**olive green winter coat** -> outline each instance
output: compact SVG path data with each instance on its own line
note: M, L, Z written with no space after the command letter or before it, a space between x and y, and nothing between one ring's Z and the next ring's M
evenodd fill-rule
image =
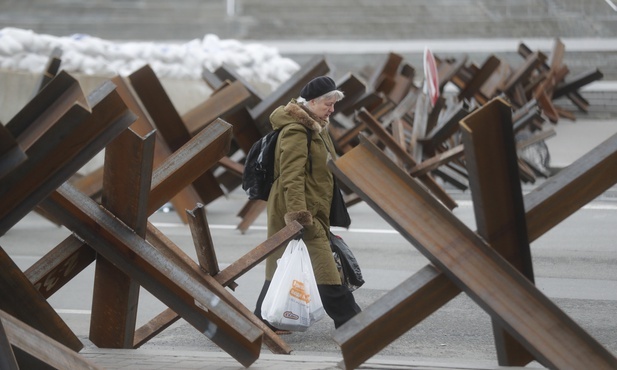
M267 208L268 218L268 237L272 236L287 224L295 220L304 226L303 238L309 252L317 284L340 285L341 281L332 253L329 241L329 218L333 189L333 176L327 166L327 160L335 155L333 144L327 130L327 122L319 119L302 105L293 100L285 106L280 106L269 117L274 130L281 129L276 146L274 175L275 179L269 196ZM266 263L266 279L271 281L276 267L276 262L282 254L284 247L268 257ZM312 140L310 147L312 162L312 171L308 166L307 129L312 130Z

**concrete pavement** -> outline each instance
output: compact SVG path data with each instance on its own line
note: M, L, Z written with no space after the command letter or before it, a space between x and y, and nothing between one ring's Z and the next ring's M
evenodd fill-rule
M86 349L81 352L82 356L97 365L109 370L160 369L172 369L176 370L193 369L224 370L245 369L225 353L188 351L116 350L93 349ZM455 360L415 359L400 357L376 356L357 368L368 370L396 369L425 370L463 370L534 369L543 368L532 365L523 368L517 367L502 367L488 361L475 361L471 360L464 363ZM307 354L275 355L268 353L262 353L257 361L249 367L254 370L337 370L342 368L340 357L331 355Z

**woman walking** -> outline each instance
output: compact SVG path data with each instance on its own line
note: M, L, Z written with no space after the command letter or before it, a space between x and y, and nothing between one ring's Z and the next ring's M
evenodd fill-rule
M335 104L344 97L343 92L337 90L335 83L330 77L322 76L314 79L302 88L299 98L275 109L270 117L272 128L280 131L275 154L274 182L267 203L268 238L293 221L299 222L304 228L302 238L306 245L310 256L321 300L326 312L333 320L336 328L342 325L358 313L360 309L348 288L341 284L341 277L336 266L330 245L330 209L333 195L334 183L333 175L327 166L328 158L335 158L334 146L328 132L329 117L333 113ZM256 305L255 314L261 318L261 305L283 250L278 251L266 259L266 279Z

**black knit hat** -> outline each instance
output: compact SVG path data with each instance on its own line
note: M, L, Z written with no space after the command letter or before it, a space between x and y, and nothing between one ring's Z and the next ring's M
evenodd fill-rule
M323 95L329 92L336 90L336 85L334 81L329 77L325 76L321 76L313 79L302 88L300 95L303 98L307 101L314 99Z

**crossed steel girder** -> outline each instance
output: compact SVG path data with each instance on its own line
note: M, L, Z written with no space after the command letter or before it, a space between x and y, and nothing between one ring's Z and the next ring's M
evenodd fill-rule
M458 294L461 290L465 292L541 363L554 368L575 367L614 368L617 364L616 359L533 286L531 282L482 239L464 225L450 212L427 193L425 189L388 159L380 150L366 140L335 162L328 163L334 173L427 257L437 267L427 266L335 332L335 339L341 346L346 367L355 368ZM525 198L529 242L533 240L616 182L614 171L606 171L617 166L617 139L616 135ZM551 207L560 200L565 203L564 207Z

